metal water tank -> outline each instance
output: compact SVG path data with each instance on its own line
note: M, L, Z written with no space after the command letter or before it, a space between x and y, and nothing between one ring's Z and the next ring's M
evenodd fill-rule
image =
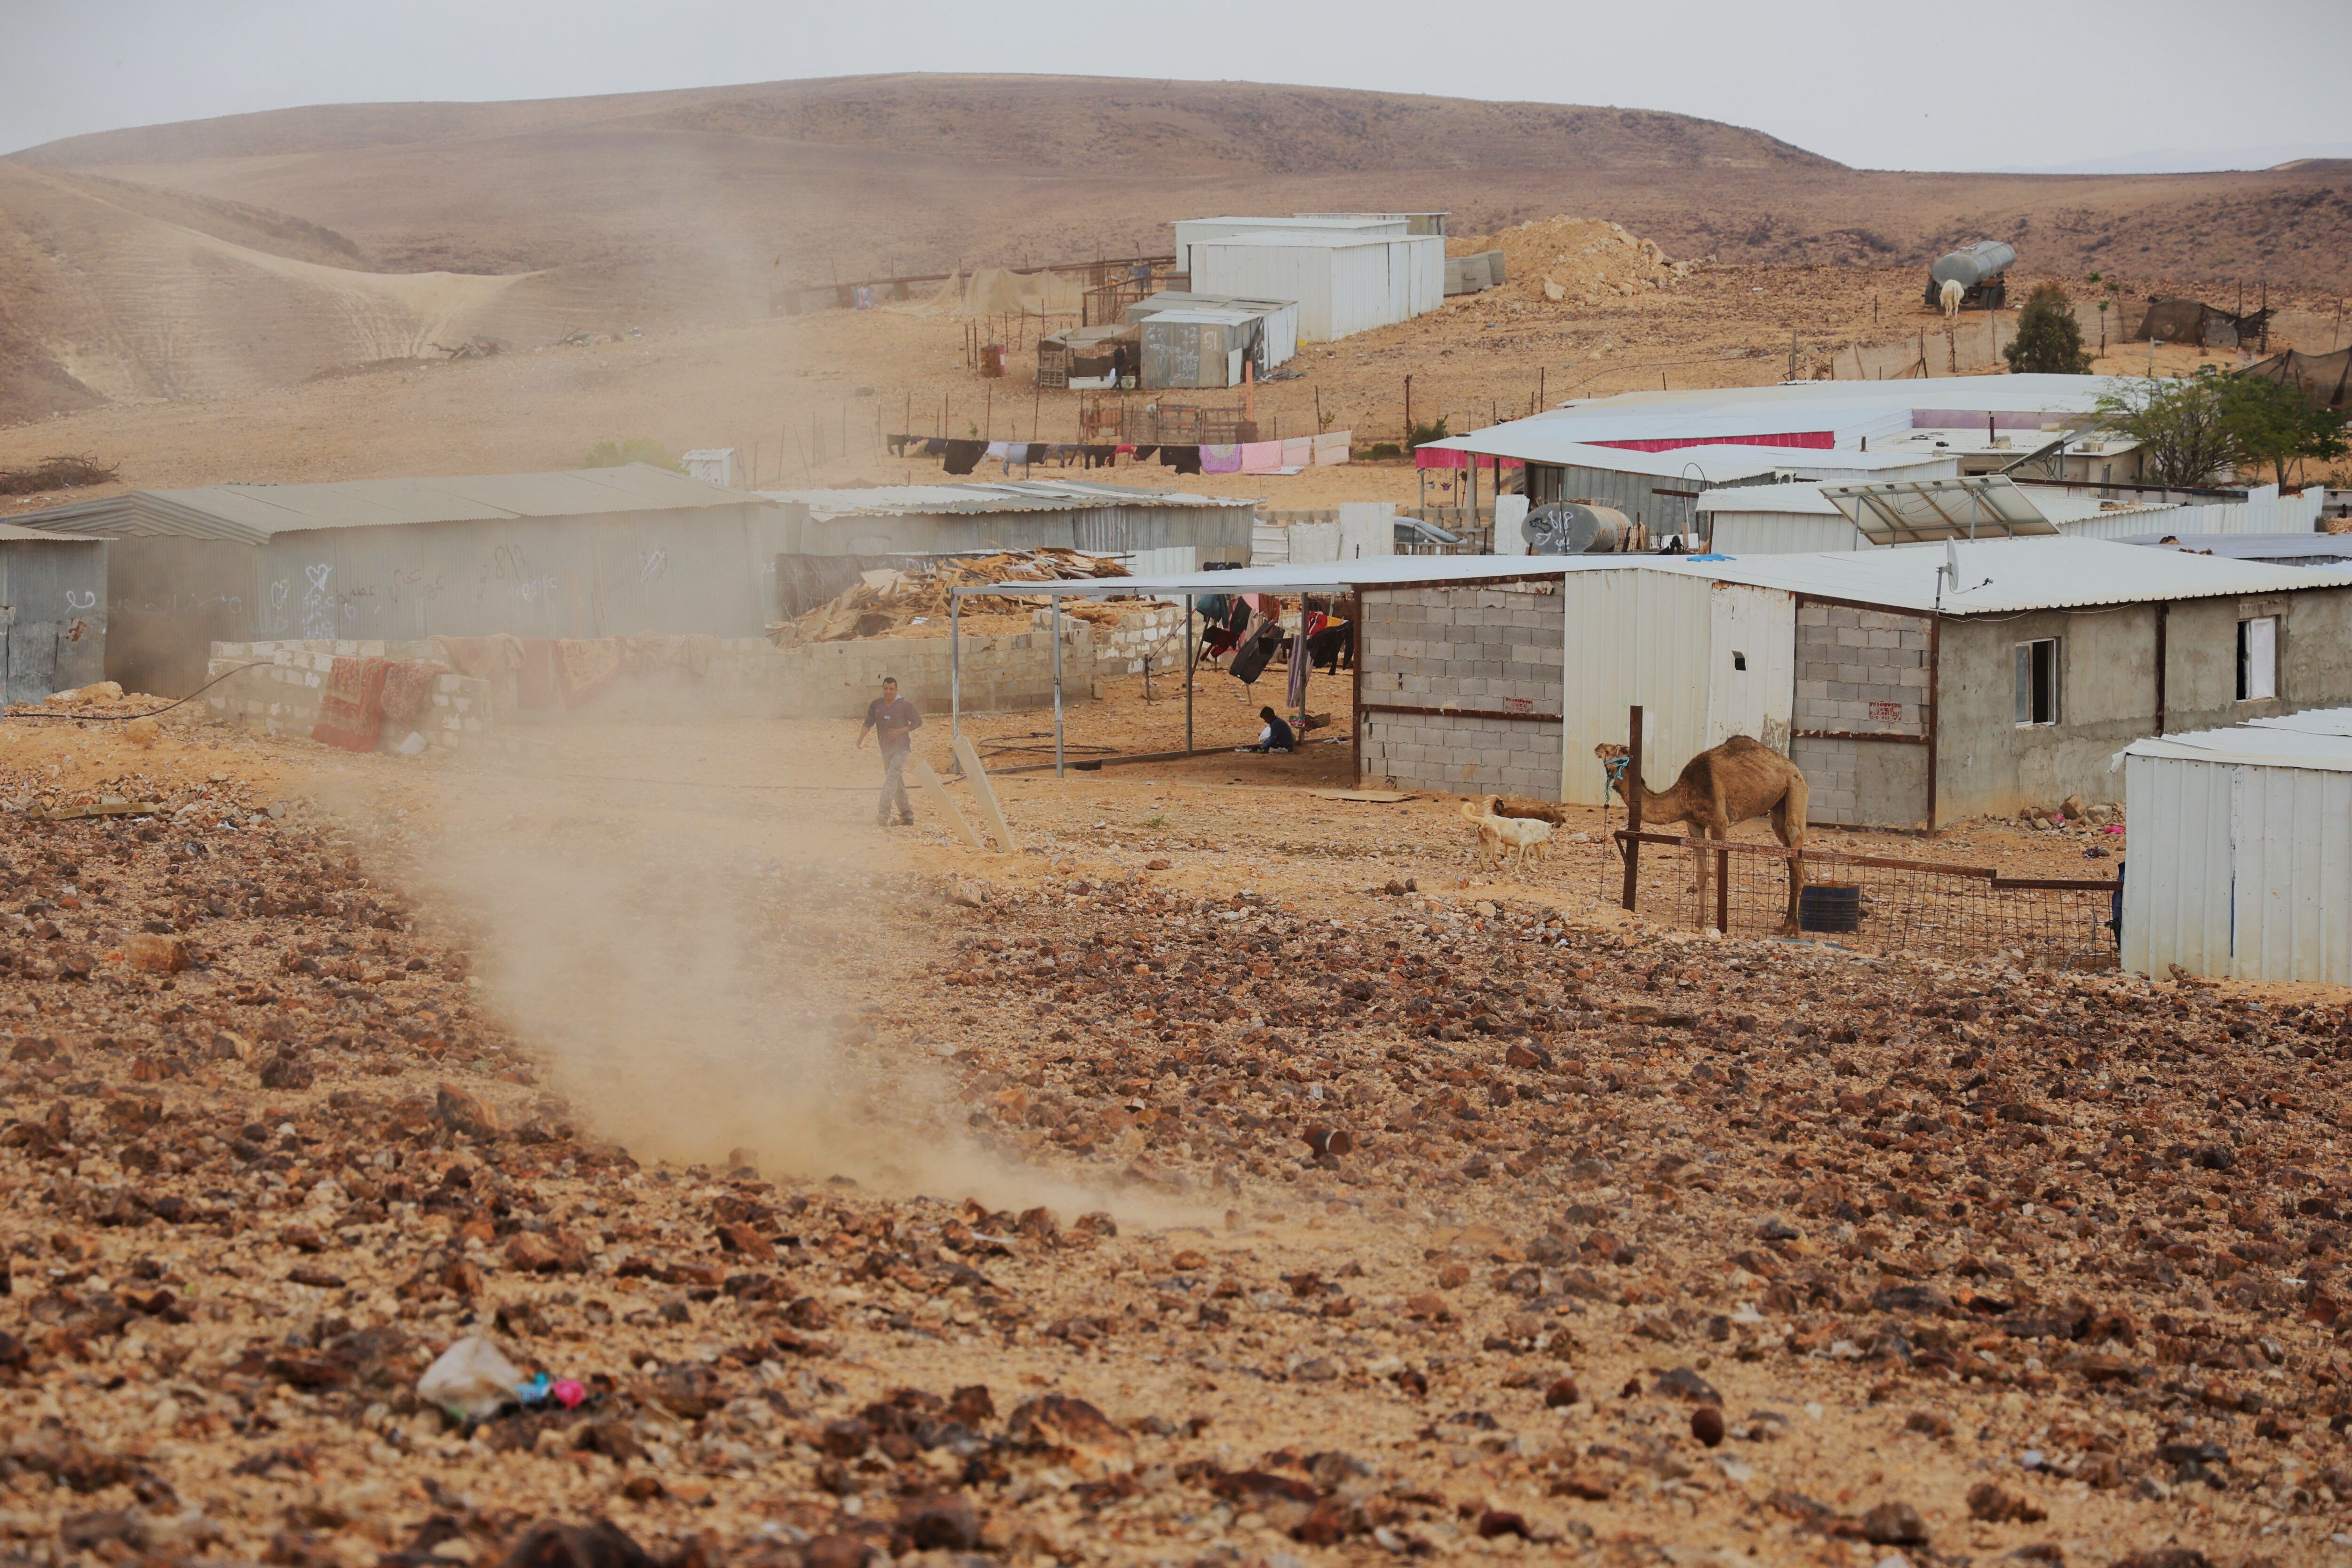
M1532 555L1559 555L1586 553L1613 553L1625 549L1632 530L1629 519L1620 510L1582 502L1560 501L1549 503L1533 510L1522 523L1522 534Z
M1958 281L1964 288L1973 288L1987 279L2004 272L2017 262L2017 254L2012 246L2003 242L1981 241L1940 257L1930 267L1930 293L1936 292L1946 280Z

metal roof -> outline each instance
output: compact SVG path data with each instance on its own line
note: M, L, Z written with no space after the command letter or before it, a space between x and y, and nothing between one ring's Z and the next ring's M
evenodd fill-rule
M2149 737L2133 743L2116 755L2115 764L2132 757L2297 768L2316 771L2352 772L2352 709L2338 707L2252 721L2236 727Z
M1719 486L1702 493L1696 499L1696 509L1700 512L1739 512L1780 513L1825 517L1840 515L1838 508L1826 498L1819 483L1792 482L1789 483Z
M641 463L616 467L544 473L285 485L234 484L180 490L137 491L34 513L15 521L47 534L79 529L110 538L177 536L215 538L258 545L280 533L328 528L702 508L749 504L757 497Z
M1480 443L1519 440L1534 426L1553 428L1564 441L1706 441L1734 437L1827 434L1840 455L1925 427L1981 427L1987 416L2039 416L2062 423L2095 415L2099 398L2129 385L2131 378L2051 375L2001 375L1920 380L1819 382L1767 386L1636 392L1568 402L1543 413L1456 439ZM1486 454L1490 445L1466 447ZM1827 450L1806 449L1826 458Z
M895 517L1068 511L1119 507L1255 508L1256 499L1062 480L959 484L760 492L766 499L806 505L813 521L823 522L848 517Z
M1089 597L1243 592L1333 593L1400 583L1559 577L1573 570L1644 570L1756 586L1896 610L1964 616L2352 587L2352 574L2183 555L2097 539L2055 537L1954 542L1945 549L1906 548L1723 557L1641 555L1375 557L1323 563L1064 582L1017 582L958 589L957 593ZM1961 567L1957 587L1943 580L1948 549Z
M1978 476L1855 485L1822 485L1821 493L1874 545L1888 545L2057 533L2057 528L2026 494L2003 476Z
M12 523L0 523L0 542L24 541L93 543L106 542L100 536L72 534L26 528Z
M2217 534L2186 534L2155 533L2129 537L2122 542L2239 559L2264 560L2328 558L2352 559L2352 535L2310 533Z
M1574 428L1535 418L1423 444L1426 447L1667 478L1694 478L1711 484L1758 478L1775 473L1864 472L1923 467L1948 462L1948 455L1770 446L1751 444L1711 443L1655 452L1584 442Z

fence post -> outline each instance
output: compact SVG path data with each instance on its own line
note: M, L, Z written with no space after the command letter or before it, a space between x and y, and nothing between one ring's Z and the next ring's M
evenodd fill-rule
M1728 936L1729 894L1728 887L1731 859L1728 849L1717 851L1718 882L1717 880L1716 923L1717 930Z
M1636 908L1639 863L1638 835L1641 830L1642 750L1643 747L1643 707L1635 704L1629 708L1629 737L1625 782L1625 797L1628 810L1627 836L1623 843L1624 862L1622 904L1629 913Z

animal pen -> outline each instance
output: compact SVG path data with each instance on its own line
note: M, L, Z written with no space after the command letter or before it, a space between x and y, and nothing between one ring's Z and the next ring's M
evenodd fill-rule
M1799 864L1803 879L1799 933L1873 953L1904 953L1957 959L2011 953L2021 965L2072 969L2108 969L2118 962L2116 921L2120 885L2116 879L2012 878L1987 867L1817 849L1790 850L1777 843L1692 837L1642 829L1640 789L1628 789L1628 826L1613 833L1622 860L1621 906L1668 925L1747 936L1782 936L1788 909L1788 879ZM1634 706L1629 716L1629 778L1641 779L1642 708ZM1644 845L1664 852L1643 856Z

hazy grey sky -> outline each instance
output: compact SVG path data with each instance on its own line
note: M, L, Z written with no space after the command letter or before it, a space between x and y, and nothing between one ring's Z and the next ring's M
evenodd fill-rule
M1485 0L1469 5L1198 0L1175 14L1078 0L892 0L887 4L709 0L0 0L0 51L11 63L0 104L0 150L88 131L314 103L539 98L905 70L1074 74L1267 81L1675 110L1758 129L1853 166L1913 169L2231 166L2352 150L2352 119L2339 78L2352 59L2352 4L2345 0L1881 0L1868 5L1823 0Z

